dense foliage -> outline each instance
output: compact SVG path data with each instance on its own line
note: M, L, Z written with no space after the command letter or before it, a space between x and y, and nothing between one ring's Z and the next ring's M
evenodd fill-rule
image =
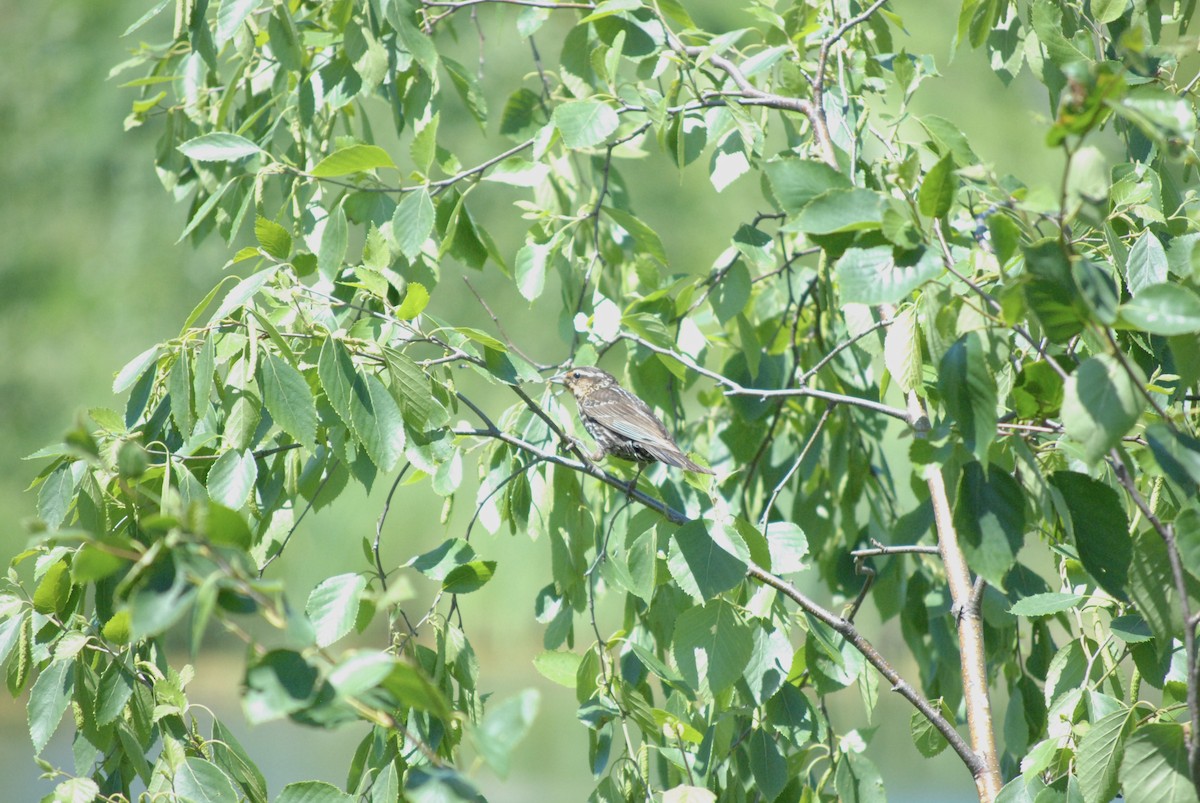
M575 691L597 800L879 800L884 793L865 727L835 730L824 700L855 686L867 721L883 689L911 702L914 749L926 757L953 749L984 800L1195 801L1200 778L1196 629L1200 621L1200 294L1195 85L1180 59L1194 44L1190 3L963 0L955 47L985 50L1003 81L1027 70L1046 90L1043 124L1023 131L1028 148L1061 148L1067 168L1044 186L1027 186L982 162L953 120L908 110L935 60L905 50L903 22L886 3L745 1L742 30L702 30L681 0L222 0L161 0L130 31L149 32L174 8L174 28L118 68L138 92L128 123L161 131L154 164L168 193L191 206L183 238L220 237L231 245L230 276L196 304L177 337L146 349L115 375L123 409L98 409L42 455L33 538L0 591L0 656L12 694L28 689L30 737L39 755L70 709L74 766L44 765L61 800L304 801L478 800L460 756L465 742L501 775L538 710L534 692L494 701L456 598L484 594L499 565L470 543L475 528L527 533L552 554L551 574L531 597L546 631L538 671ZM370 722L343 789L300 779L271 796L250 750L187 693L193 669L166 652L166 635L183 633L194 654L214 623L247 642L242 708L252 723L290 717L299 728ZM573 404L552 392L545 379L568 364L601 364L662 413L682 446L717 476L586 460ZM757 205L681 225L728 228L728 247L701 273L677 264L638 209L644 163L707 171L715 194L740 181L762 185ZM332 504L352 484L389 490L356 572L327 577L300 607L274 576L306 511ZM474 509L469 526L421 555L385 538L399 486ZM464 294L462 275L503 275L529 305L517 310L482 296L470 318L439 318L439 299ZM485 36L528 52L528 75L501 87L486 73ZM908 654L883 655L854 624L864 603L902 635ZM544 321L536 344L509 338L503 321L531 314ZM595 607L603 596L620 600L621 628L602 630ZM411 586L427 578L440 589L428 610L411 609ZM387 639L369 649L346 642L382 621ZM504 248L499 228L523 230L522 245ZM479 46L479 65L455 60Z

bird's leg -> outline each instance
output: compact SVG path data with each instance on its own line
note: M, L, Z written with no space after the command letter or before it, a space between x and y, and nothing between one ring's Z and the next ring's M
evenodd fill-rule
M605 454L603 450L598 448L594 451L587 450L582 440L569 434L567 437L571 448L581 457L587 462L592 463L598 462L603 458Z
M627 487L627 498L632 499L632 495L635 490L641 474L644 470L646 464L642 463L638 463L638 468L634 478Z

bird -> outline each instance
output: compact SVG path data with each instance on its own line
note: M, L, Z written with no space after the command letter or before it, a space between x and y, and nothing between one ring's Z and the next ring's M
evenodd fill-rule
M598 368L590 366L574 366L550 378L550 382L564 385L574 395L582 424L599 448L586 456L594 462L608 455L642 464L659 462L693 472L712 475L713 471L694 462L681 451L665 427L646 402L622 387L614 376Z

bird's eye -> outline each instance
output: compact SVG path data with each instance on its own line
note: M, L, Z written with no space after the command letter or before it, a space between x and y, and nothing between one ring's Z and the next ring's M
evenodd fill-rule
M577 370L571 373L571 378L575 379L579 379L581 377L581 373Z

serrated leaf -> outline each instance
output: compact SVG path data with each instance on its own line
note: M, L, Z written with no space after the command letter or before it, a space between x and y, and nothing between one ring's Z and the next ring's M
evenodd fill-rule
M918 387L921 381L921 339L914 307L906 307L895 316L887 330L884 342L884 363L897 385L906 393Z
M213 465L209 472L207 480L207 490L212 500L232 510L238 510L246 503L257 479L258 472L257 463L252 453L247 450L231 449L222 454Z
M945 353L938 369L938 384L946 410L957 424L965 447L973 452L981 460L987 460L987 451L996 434L998 393L995 379L989 369L981 338L976 332L970 332L957 340Z
M224 162L235 161L258 153L262 150L257 144L241 136L229 133L218 132L199 136L180 144L177 149L189 158L204 162Z
M392 219L392 235L401 253L411 261L419 254L423 245L432 233L435 221L435 209L430 195L426 187L404 194L397 206Z
M374 145L357 144L340 149L325 157L312 168L310 175L320 178L328 178L344 176L380 168L397 168L389 153L382 148Z
M329 646L350 632L357 618L361 597L366 588L366 578L359 574L348 573L329 577L321 582L310 594L306 603L305 610L313 626L317 645L321 647Z
M317 414L312 392L302 374L284 359L270 352L264 351L260 369L260 381L263 391L263 401L273 420L286 432L302 444L314 444L316 437Z
M1114 798L1118 787L1118 769L1124 754L1124 743L1134 721L1133 709L1123 709L1109 714L1094 722L1079 742L1076 754L1080 787L1085 803L1106 803Z
M270 255L281 260L286 259L291 252L292 238L287 229L277 223L262 216L257 216L255 226L255 236L261 248Z
M555 124L562 136L564 144L571 149L589 148L602 143L616 130L619 124L619 118L615 110L605 103L595 100L578 100L563 103L555 108L552 116Z
M715 599L702 606L696 606L683 611L676 620L672 645L672 651L679 670L691 688L707 695L718 695L734 683L742 674L750 658L753 647L753 639L749 628L741 620L733 606L722 599Z
M1060 471L1052 474L1051 483L1062 495L1068 509L1073 539L1084 567L1107 592L1118 599L1125 600L1133 549L1128 529L1128 520L1117 492L1107 485L1078 472Z
M30 693L27 709L30 738L37 756L46 746L62 719L70 703L74 686L74 661L68 660L52 661L40 674L34 684Z
M907 258L904 264L897 263L893 249L885 246L867 249L849 248L835 264L836 273L841 292L841 303L859 303L873 305L898 303L927 281L941 275L943 268L940 258L929 248L913 260Z
M1063 419L1067 434L1082 446L1085 457L1090 464L1098 461L1123 438L1136 423L1145 404L1138 387L1145 382L1136 363L1130 363L1131 376L1117 359L1106 353L1086 359L1069 377L1064 388Z
M1162 283L1143 287L1136 295L1120 307L1121 318L1126 322L1151 334L1167 336L1200 333L1200 296L1186 286L1176 283Z
M1085 598L1083 595L1060 592L1044 592L1025 597L1012 605L1010 611L1013 615L1025 617L1038 617L1051 615L1077 607Z

